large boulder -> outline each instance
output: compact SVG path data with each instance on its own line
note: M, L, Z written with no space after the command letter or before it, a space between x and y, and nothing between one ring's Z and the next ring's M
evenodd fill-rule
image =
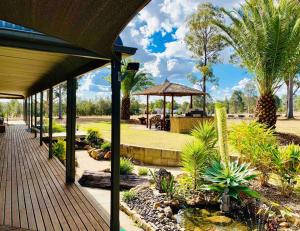
M109 172L97 172L85 170L83 174L79 180L79 184L85 187L99 188L110 189L111 187L111 173ZM136 187L136 186L145 184L150 185L149 180L145 178L132 174L128 175L120 175L120 188L123 189L130 189Z

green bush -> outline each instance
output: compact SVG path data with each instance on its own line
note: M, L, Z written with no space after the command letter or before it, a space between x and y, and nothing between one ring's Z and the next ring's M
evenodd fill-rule
M90 129L89 131L88 129L88 134L86 138L88 142L89 142L91 146L100 146L102 144L103 140L101 137L100 133L98 132L100 131Z
M52 132L55 133L63 132L65 131L65 127L62 125L58 123L54 120L52 122ZM50 132L49 131L49 120L45 120L44 122L43 131L46 133Z
M232 147L237 151L238 151L241 156L242 161L251 163L262 173L260 180L262 185L267 184L268 176L273 167L272 159L275 152L276 153L278 149L278 142L272 130L269 129L264 125L256 122L252 122L248 124L245 122L241 123L233 126L229 134L229 142Z
M111 150L111 143L109 142L104 142L101 146L101 150L105 152L107 152Z
M204 121L199 123L198 124L191 132L192 137L193 136L204 143L208 146L211 147L215 147L215 146L217 142L217 133L214 122L208 121Z
M143 168L139 168L138 171L138 175L141 176L147 176L149 172L149 169L148 168L142 167Z
M131 201L136 198L136 193L133 191L125 191L122 196L122 200L127 203L130 201Z
M242 192L249 196L257 198L260 196L256 191L251 190L247 185L249 181L255 178L256 174L254 173L255 169L249 169L249 164L238 164L238 162L231 162L228 167L222 162L216 160L211 167L207 169L204 175L204 179L211 184L206 187L210 190L216 191L222 194L228 189L228 195L231 197L240 200L240 193Z
M275 154L273 159L275 166L276 173L279 175L281 182L281 193L286 196L290 195L290 194L294 189L294 188L297 183L297 179L295 179L299 176L300 172L300 147L297 145L292 144L283 148Z
M134 166L130 159L125 158L121 158L120 161L120 174L123 175L128 174L132 174L134 169Z
M168 182L169 181L165 178L163 178L161 184L162 192L166 193L168 197L172 199L175 192L174 176L172 174L170 181Z
M63 139L59 139L56 143L53 143L53 153L59 160L63 162L64 161L66 160L66 143Z

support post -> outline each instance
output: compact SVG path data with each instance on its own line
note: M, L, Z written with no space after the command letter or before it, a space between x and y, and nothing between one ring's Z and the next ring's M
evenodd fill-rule
M147 100L146 115L146 127L149 128L149 95L147 95Z
M27 98L25 98L23 102L24 103L23 112L23 119L26 125L27 125Z
M193 107L193 96L191 94L190 99L190 109L194 108Z
M75 179L75 142L76 120L76 78L72 78L67 80L67 116L66 137L66 183L74 183Z
M33 126L33 105L34 107L33 102L33 95L31 95L31 113L30 111L31 117L30 128L34 127Z
M112 145L111 174L111 203L110 208L111 206L110 217L110 230L114 230L116 231L120 229L119 212L120 194L119 196L120 190L120 97L121 81L120 77L121 65L121 55L117 54L115 59L111 60L111 77L112 99L112 127L111 131L112 131L111 137Z
M171 114L173 118L174 110L174 97L172 94L171 107Z
M42 146L43 142L43 91L41 91L40 94L40 146Z
M52 129L53 125L52 127L53 107L53 90L52 86L49 90L49 120L48 134L49 140L49 158L52 158L53 156L52 138Z
M35 127L34 131L35 139L37 136L37 130L36 132L37 124L37 94L35 94L34 110L34 129Z
M166 116L166 97L164 94L163 101L163 124L161 130L165 130Z

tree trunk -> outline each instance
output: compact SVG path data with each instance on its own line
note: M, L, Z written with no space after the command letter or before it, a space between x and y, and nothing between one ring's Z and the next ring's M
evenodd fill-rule
M289 78L288 86L287 103L287 118L290 119L294 118L293 111L294 110L293 105L294 107L293 102L293 78L291 75Z
M270 94L261 95L258 100L256 105L255 112L255 117L257 120L257 122L264 124L269 128L270 128L274 129L276 124L277 118L276 114L277 110L274 95L269 93Z
M62 90L60 85L59 87L59 94L58 98L59 96L58 101L59 106L58 111L58 116L61 121L62 117Z
M206 77L204 74L203 79L203 94L204 92L203 99L203 114L205 117L206 113Z
M122 100L121 109L121 119L124 120L129 120L130 118L130 104L131 104L130 100L130 96L123 96Z

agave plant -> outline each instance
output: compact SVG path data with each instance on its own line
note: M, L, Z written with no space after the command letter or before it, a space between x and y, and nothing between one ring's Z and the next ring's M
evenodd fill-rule
M214 148L217 142L217 133L214 122L210 121L204 121L202 122L201 122L197 125L195 127L192 131L191 134L193 136L197 139L208 145L210 147Z
M255 191L251 190L248 186L249 181L256 177L255 170L249 168L250 164L242 163L241 165L237 162L231 162L227 167L223 162L219 162L215 161L211 167L207 169L204 175L204 179L212 184L206 186L208 190L216 191L222 194L227 188L229 196L238 200L240 199L240 194L243 193L249 196L258 198L259 194Z
M219 21L214 22L224 31L224 39L228 44L234 48L236 56L240 59L240 63L255 74L255 78L260 94L256 107L255 114L258 121L265 124L269 127L274 127L277 119L276 114L277 109L274 94L285 73L289 73L291 68L297 63L299 63L300 37L300 5L298 0L247 0L239 9L232 11L228 11L222 8L222 12L231 20L231 24L220 23Z

